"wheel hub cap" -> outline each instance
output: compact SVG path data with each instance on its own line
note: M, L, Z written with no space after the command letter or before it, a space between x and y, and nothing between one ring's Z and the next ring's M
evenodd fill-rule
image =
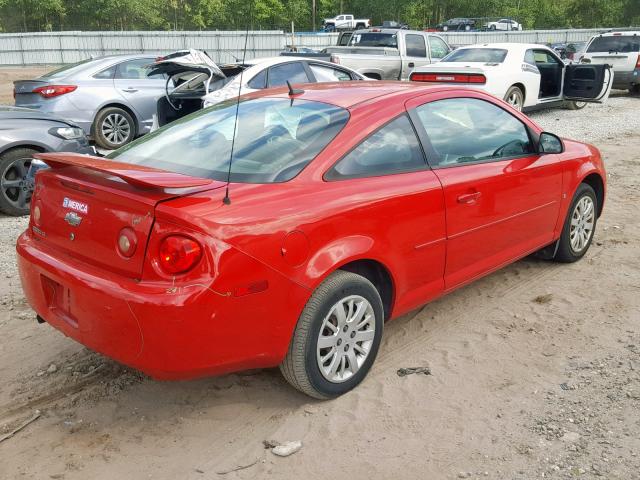
M344 298L334 304L323 321L317 343L316 354L319 369L324 378L333 383L340 383L346 381L358 372L368 356L372 346L375 335L375 314L373 308L366 298L356 295L352 295Z
M575 253L581 253L586 247L593 232L595 216L595 210L593 200L589 197L585 196L578 201L572 213L570 229L570 244Z

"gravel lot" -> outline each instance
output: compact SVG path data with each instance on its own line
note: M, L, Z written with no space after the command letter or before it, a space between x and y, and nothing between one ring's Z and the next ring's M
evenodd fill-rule
M592 248L582 261L566 266L526 258L387 325L380 354L367 380L356 390L332 402L312 402L289 387L274 369L187 382L158 383L89 351L47 326L37 324L21 293L15 262L14 243L28 220L0 217L0 338L0 438L40 412L35 421L0 444L0 479L77 479L150 478L169 479L262 478L287 479L310 478L520 479L640 479L640 228L637 212L640 196L640 99L618 94L603 106L589 106L580 111L548 110L530 115L545 129L563 136L595 143L605 155L609 179L608 197ZM290 458L277 458L262 446L265 441L302 441L304 447ZM397 376L398 368L429 366L432 375Z

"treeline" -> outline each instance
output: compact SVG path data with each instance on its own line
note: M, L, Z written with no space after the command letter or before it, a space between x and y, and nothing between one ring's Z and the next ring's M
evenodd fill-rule
M453 17L513 17L527 28L550 28L628 26L640 24L640 0L0 0L0 31L9 32L76 30L183 30L278 29L289 29L292 21L299 32L313 29L312 6L315 2L316 29L320 27L322 18L344 13L352 13L361 18L370 18L376 25L385 20L396 20L408 23L414 28L423 28Z

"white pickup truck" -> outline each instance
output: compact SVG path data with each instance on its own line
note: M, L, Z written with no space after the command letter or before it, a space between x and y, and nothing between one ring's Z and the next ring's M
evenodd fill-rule
M410 73L414 68L433 63L440 60L449 53L452 49L442 38L435 34L419 31L397 29L371 28L354 32L347 46L326 47L322 52L330 54L330 62L346 66L369 78L380 80L408 80Z
M332 31L344 29L362 29L370 27L370 19L355 19L353 15L349 14L341 14L331 18L325 18L323 21L323 31Z

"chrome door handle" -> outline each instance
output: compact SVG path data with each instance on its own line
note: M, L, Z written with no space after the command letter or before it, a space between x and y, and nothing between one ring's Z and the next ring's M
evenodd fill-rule
M481 196L481 192L473 192L475 193L464 194L457 197L457 199L458 203L465 204L473 204L477 202L477 201Z
M138 89L132 88L128 88L126 89L122 89L123 92L130 93L134 93L138 91Z

